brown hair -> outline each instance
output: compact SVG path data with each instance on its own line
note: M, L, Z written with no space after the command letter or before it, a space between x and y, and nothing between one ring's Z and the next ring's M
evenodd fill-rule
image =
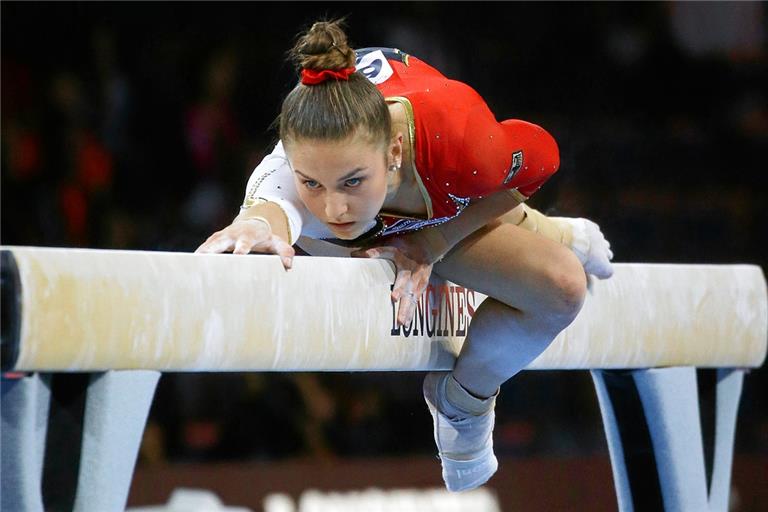
M302 139L329 140L342 140L358 132L367 137L370 142L386 147L391 137L391 120L384 98L375 86L359 72L353 72L347 80L330 79L316 85L306 85L299 83L287 96L283 102L279 119L280 138L287 143ZM300 35L294 47L288 54L298 69L333 70L355 66L355 54L348 44L346 35L342 27L343 20L315 22L306 33Z

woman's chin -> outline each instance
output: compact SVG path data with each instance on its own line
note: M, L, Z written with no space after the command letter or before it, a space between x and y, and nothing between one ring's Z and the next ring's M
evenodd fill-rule
M360 230L356 229L353 231L349 231L345 230L343 231L335 229L332 229L333 234L340 240L353 240L362 234L362 232L357 232Z
M332 226L328 225L329 228L336 237L341 240L354 240L367 232L372 226L367 226L366 223L360 222L355 222L347 228L341 228L337 226Z

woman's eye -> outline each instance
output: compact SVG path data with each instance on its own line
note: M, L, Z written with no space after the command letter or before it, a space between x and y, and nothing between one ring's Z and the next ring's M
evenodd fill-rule
M362 178L352 178L345 181L345 185L349 187L355 187L359 186L362 182Z
M320 187L319 183L313 180L307 180L303 182L305 186L309 189L316 189Z

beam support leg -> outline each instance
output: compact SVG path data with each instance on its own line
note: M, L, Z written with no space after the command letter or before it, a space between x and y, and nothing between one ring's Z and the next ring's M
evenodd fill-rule
M22 378L2 378L2 510L124 510L142 437L160 372L143 370L139 371L113 371L91 374L32 374Z
M718 369L717 376L715 406L715 425L714 452L711 481L709 491L709 510L713 512L727 512L729 504L736 424L745 371L741 369Z
M140 371L112 371L93 375L89 384L85 411L81 457L74 511L106 510L124 510L143 434L160 372L144 370Z
M44 510L41 491L45 442L47 430L50 399L50 375L34 373L26 376L9 378L2 377L2 395L0 399L2 414L1 444L2 454L2 487L0 494L0 510Z
M600 405L611 457L620 511L647 510L665 510L669 512L708 509L707 490L695 368L689 367L622 371L592 371Z

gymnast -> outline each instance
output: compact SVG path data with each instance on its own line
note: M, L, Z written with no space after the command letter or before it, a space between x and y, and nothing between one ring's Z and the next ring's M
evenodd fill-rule
M300 71L300 81L284 99L279 117L280 141L256 168L248 181L242 210L230 225L210 236L196 252L270 253L279 255L286 269L291 267L295 244L309 254L329 254L322 248L335 247L354 257L388 258L396 264L396 277L391 296L397 304L397 324L409 324L432 271L445 279L488 295L477 310L453 371L428 373L422 389L434 422L434 433L446 486L451 491L469 490L485 483L498 469L492 439L495 400L501 384L532 362L577 315L583 303L588 274L607 279L612 273L610 246L596 224L586 219L547 217L523 203L559 168L558 146L552 136L537 125L516 119L498 122L481 97L466 84L449 79L423 61L394 48L351 49L340 21L321 21L299 37L290 55Z

